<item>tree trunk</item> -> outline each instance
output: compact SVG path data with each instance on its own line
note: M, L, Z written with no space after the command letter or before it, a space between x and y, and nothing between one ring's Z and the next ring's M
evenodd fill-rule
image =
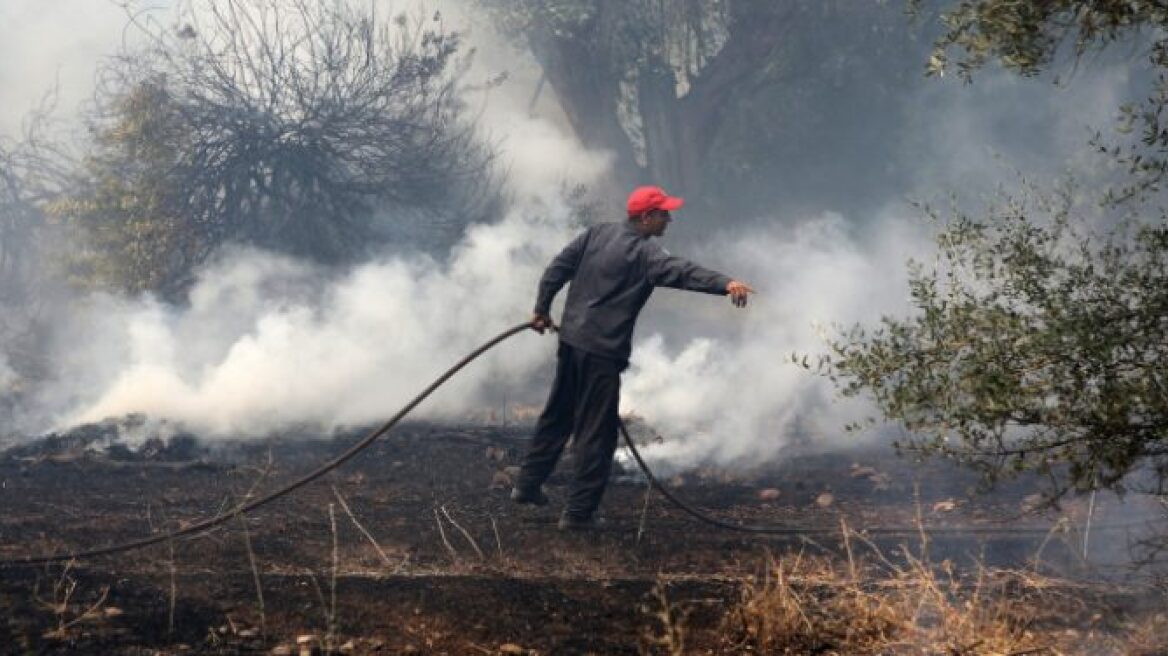
M697 148L676 94L676 79L671 69L662 61L643 67L638 76L638 102L645 145L646 175L649 181L664 187L672 194L693 194L697 188L698 166L702 153Z
M604 3L591 23L568 35L537 28L528 32L529 44L579 140L585 147L611 151L615 156L615 174L625 184L659 184L673 193L698 193L703 165L719 129L728 97L764 67L782 39L781 28L792 12L775 10L760 12L754 3L735 2L728 40L720 52L708 61L700 73L689 80L690 89L682 99L676 96L677 81L671 67L661 60L645 63L636 72L639 116L645 144L645 166L638 165L634 144L617 117L625 62L616 62L605 44L618 37L603 32L611 27L611 12L620 11L621 6Z
M576 136L586 148L611 151L614 155L615 169L614 173L618 178L636 175L637 167L633 146L618 119L618 106L620 90L619 77L613 73L606 55L596 52L598 46L593 39L569 38L542 30L529 33L529 41L533 54L542 67L548 83L554 91Z

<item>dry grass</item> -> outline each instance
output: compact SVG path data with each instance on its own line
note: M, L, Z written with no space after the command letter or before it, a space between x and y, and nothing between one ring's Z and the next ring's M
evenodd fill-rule
M745 585L740 603L726 615L724 630L728 649L736 653L807 654L938 654L952 655L993 654L1006 656L1080 654L1168 654L1168 614L1151 612L1134 619L1102 612L1086 586L1025 571L991 569L979 564L963 575L948 561L933 563L927 559L927 539L915 555L904 549L894 563L870 543L843 526L844 555L813 555L803 552L770 559L764 576ZM862 541L865 555L857 558L852 546Z

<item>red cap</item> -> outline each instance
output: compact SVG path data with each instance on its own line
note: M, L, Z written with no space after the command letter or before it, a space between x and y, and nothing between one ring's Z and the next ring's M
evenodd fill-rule
M682 198L669 196L662 188L655 186L642 186L635 189L630 195L627 202L627 211L630 218L657 209L670 211L675 210L683 206L684 202Z

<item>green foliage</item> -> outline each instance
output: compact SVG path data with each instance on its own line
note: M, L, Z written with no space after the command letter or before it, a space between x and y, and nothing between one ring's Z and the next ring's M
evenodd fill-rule
M1014 0L960 0L954 3L941 2L942 35L936 39L927 67L928 74L940 75L950 68L950 52L961 53L955 61L958 75L968 82L976 71L992 60L1025 76L1034 76L1057 65L1060 53L1067 53L1077 66L1083 55L1119 43L1146 58L1153 74L1146 96L1123 104L1118 110L1121 117L1116 131L1121 135L1134 134L1139 138L1133 143L1116 143L1098 134L1092 143L1101 151L1110 154L1129 176L1108 193L1107 201L1114 203L1157 194L1168 171L1168 130L1163 121L1168 102L1168 5L1158 0L1054 0L1039 2L1021 2ZM910 8L921 13L923 0L909 0Z
M1033 470L1049 474L1055 496L1071 489L1121 486L1123 477L1145 464L1155 466L1162 482L1168 473L1168 300L1168 226L1162 221L1152 224L1131 223L1100 236L1077 232L1069 194L1048 202L1011 200L984 221L958 215L938 236L939 256L935 264L910 263L910 292L915 311L908 319L885 317L874 330L856 325L829 339L831 355L823 358L820 369L848 396L869 395L886 418L901 423L909 433L901 448L950 457L979 469L990 481L1010 472Z
M216 245L214 234L201 230L195 222L184 220L183 181L177 171L183 152L191 147L181 114L166 89L158 84L145 82L119 96L111 108L116 120L96 131L94 152L85 159L76 188L46 206L51 215L71 221L83 230L87 240L71 260L69 272L71 282L78 287L113 288L132 293L147 291L173 292L181 288L194 265L203 260Z
M944 454L978 468L991 480L1007 472L1037 470L1050 474L1054 494L1097 487L1122 487L1126 475L1146 465L1155 470L1161 494L1168 472L1168 402L1163 365L1168 345L1168 235L1162 203L1152 212L1159 220L1148 220L1144 201L1155 201L1168 167L1168 134L1161 121L1168 99L1163 71L1168 64L1168 6L1156 1L1060 0L1027 3L1010 0L963 0L939 3L943 29L928 63L928 73L943 74L950 66L949 53L958 51L957 74L967 82L990 60L1028 77L1058 66L1064 52L1077 64L1084 54L1121 42L1143 46L1152 71L1160 72L1146 100L1120 107L1119 135L1138 134L1138 140L1112 144L1099 133L1092 144L1113 158L1125 176L1105 192L1102 206L1112 213L1131 209L1144 220L1124 222L1100 235L1085 231L1086 219L1073 213L1069 194L1027 201L1011 200L984 220L958 215L939 236L939 262L934 268L912 263L910 288L916 314L908 319L885 318L874 332L857 326L831 340L832 354L822 365L846 395L871 394L881 411L910 430L906 448ZM910 0L910 7L919 12L925 2Z
M992 59L1024 75L1035 75L1047 67L1062 47L1069 47L1076 57L1089 51L1143 33L1153 33L1152 60L1160 66L1165 65L1168 42L1162 30L1168 26L1168 6L1158 0L1046 0L1039 2L1012 0L961 0L946 7L941 16L944 33L937 39L928 70L934 74L941 74L949 64L948 52L960 50L963 56L956 61L959 75L968 81L974 72ZM923 0L909 0L911 9L920 13Z

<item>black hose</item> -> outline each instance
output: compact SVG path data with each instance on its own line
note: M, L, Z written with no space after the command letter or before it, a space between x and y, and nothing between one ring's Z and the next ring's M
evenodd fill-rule
M532 322L524 322L500 333L473 351L446 371L386 422L333 459L286 485L254 500L245 502L228 511L178 530L141 539L88 550L69 552L46 556L0 559L0 567L36 565L106 555L133 550L182 537L188 537L203 533L238 516L265 505L306 485L343 464L366 448L395 425L425 399L462 368L499 343L516 334L532 327ZM839 528L743 525L731 523L709 516L676 496L660 483L642 458L622 421L619 426L629 450L652 485L677 507L698 520L722 529L758 534L781 535L802 535L836 533ZM924 529L927 534L990 534L1043 535L1051 533L1049 529L1018 529L986 527L939 527ZM916 535L922 531L920 527L876 527L864 529L863 533L871 535ZM1096 530L1123 528L1128 525L1097 526Z
M624 423L620 420L619 427L628 448L652 487L659 491L666 499L683 511L699 521L723 529L756 534L783 535L835 534L840 531L840 527L800 527L771 525L767 526L736 524L717 519L699 510L672 493L657 479L643 459L630 436ZM1050 528L1017 528L984 526L974 527L871 527L859 531L866 535L905 536L944 534L993 534L1026 535L1043 536L1052 533ZM1112 524L1092 527L1098 531L1133 527L1137 524Z
M626 444L640 468L647 478L651 486L655 488L672 503L691 516L705 523L721 528L737 531L753 533L787 535L794 535L809 532L805 529L801 530L793 527L779 526L758 526L734 524L717 519L703 513L674 495L656 478L643 459L630 436L622 419L618 424Z
M508 338L531 327L531 322L525 322L502 332L476 349L445 372L378 429L374 430L338 456L296 480L255 500L245 502L226 512L178 530L137 540L89 550L63 553L47 556L0 559L0 567L20 565L35 565L105 555L137 549L177 538L200 534L224 523L235 517L265 505L302 487L345 463L388 431L434 391L465 366L491 348Z

